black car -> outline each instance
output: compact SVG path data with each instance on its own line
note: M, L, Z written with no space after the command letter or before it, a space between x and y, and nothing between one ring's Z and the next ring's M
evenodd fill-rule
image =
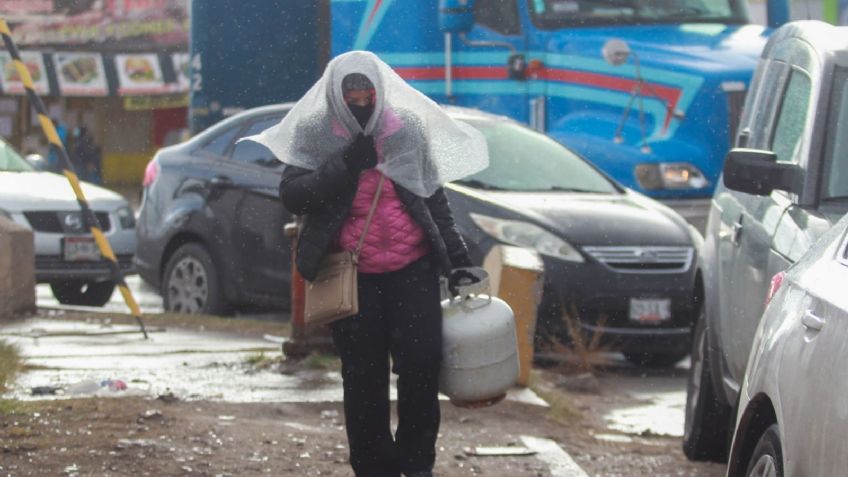
M491 167L467 179L449 184L446 189L459 229L467 242L473 261L480 263L495 244L509 244L536 249L545 261L545 280L539 330L563 333L562 310L573 310L584 333L602 333L603 340L635 362L669 365L688 353L691 324L696 313L694 260L701 236L676 213L652 200L618 185L583 159L550 138L509 119L468 109L447 107L450 115L479 129L487 137ZM225 313L234 307L287 307L291 274L290 242L283 234L284 225L292 220L277 198L282 166L266 148L251 141L236 142L239 138L255 134L278 122L291 105L254 108L227 119L186 142L160 151L148 166L138 226L137 268L142 277L162 291L166 309L183 312Z

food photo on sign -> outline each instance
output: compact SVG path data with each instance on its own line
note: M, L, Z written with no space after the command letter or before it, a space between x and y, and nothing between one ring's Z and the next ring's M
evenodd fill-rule
M122 54L116 56L115 62L119 79L119 94L123 95L142 94L154 94L168 92L168 87L164 82L158 56L154 54Z
M37 52L20 52L21 60L26 66L31 76L37 93L41 94L45 94L49 92L49 87L42 54ZM13 61L8 53L4 52L0 54L0 67L3 92L9 94L25 94L25 89L21 78Z
M108 95L108 87L102 57L96 53L64 52L54 54L54 63L56 67L58 81L62 94L70 96L78 95L89 96L95 95L100 96Z

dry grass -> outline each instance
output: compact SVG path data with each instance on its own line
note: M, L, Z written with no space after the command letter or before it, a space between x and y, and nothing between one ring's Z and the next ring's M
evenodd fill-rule
M603 333L596 331L587 336L581 329L579 312L573 304L567 309L565 303L561 301L561 318L570 341L568 345L562 343L556 337L552 337L552 342L547 345L546 352L562 357L561 364L558 370L565 374L593 373L600 367L610 364L608 353L610 348L602 344ZM597 328L603 328L608 318L606 315L601 315L596 323Z
M532 371L529 388L550 405L548 414L551 418L565 425L570 425L578 422L581 417L581 413L574 405L573 400L567 392L557 388L541 376L537 371Z
M318 370L337 371L341 370L341 362L338 356L332 354L317 352L312 352L301 362L306 369Z
M7 385L11 383L15 376L22 369L23 362L17 348L0 340L0 392L5 392Z

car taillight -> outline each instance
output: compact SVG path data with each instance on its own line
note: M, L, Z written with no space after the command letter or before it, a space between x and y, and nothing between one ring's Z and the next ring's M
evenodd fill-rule
M146 188L151 185L156 180L158 176L160 171L160 167L156 158L154 157L147 165L145 169L142 186Z
M770 285L766 299L764 304L768 305L780 288L787 272L783 271L773 276L771 280Z

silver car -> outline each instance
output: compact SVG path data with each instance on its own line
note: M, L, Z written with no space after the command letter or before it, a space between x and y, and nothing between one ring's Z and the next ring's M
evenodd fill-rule
M90 306L102 306L109 301L114 289L107 262L102 259L92 237L84 227L79 205L67 180L61 175L36 170L7 143L0 139L0 215L33 230L35 246L35 275L38 283L49 283L56 299L63 304ZM115 192L87 183L82 183L82 189L118 259L119 265L126 274L133 271L132 259L136 248L135 217L126 200Z
M837 27L816 21L792 22L775 31L764 50L747 97L734 149L728 153L721 181L713 198L698 269L703 287L701 315L694 326L691 371L688 382L683 450L690 459L724 461L743 376L757 326L763 313L770 278L793 264L848 211L848 31L848 27Z
M772 476L795 475L828 476L845 475L848 464L848 455L845 451L846 423L848 416L848 376L840 370L848 358L848 295L845 291L848 283L848 219L848 214L799 261L786 272L776 275L773 280L770 301L756 333L741 390L737 422L728 470L728 476Z

